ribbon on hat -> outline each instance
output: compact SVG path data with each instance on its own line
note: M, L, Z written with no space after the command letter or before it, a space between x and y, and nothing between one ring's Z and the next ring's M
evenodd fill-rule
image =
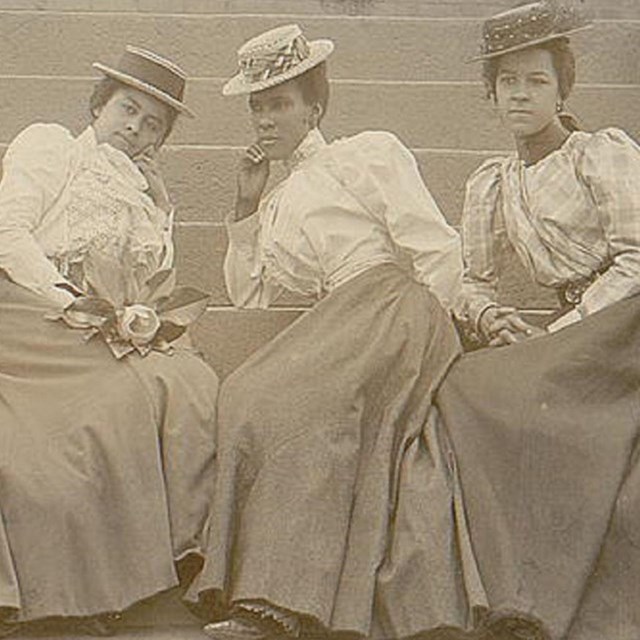
M310 47L304 35L299 35L276 51L268 52L263 51L259 52L253 51L239 59L239 66L242 73L249 82L258 82L284 73L309 57L310 53Z

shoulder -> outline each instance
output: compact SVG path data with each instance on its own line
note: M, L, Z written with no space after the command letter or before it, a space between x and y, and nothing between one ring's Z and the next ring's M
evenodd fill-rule
M475 191L485 191L490 188L499 185L501 177L502 167L509 161L509 157L505 156L498 156L487 159L470 174L466 182L466 190L468 194Z
M330 146L331 150L337 154L360 154L365 155L372 160L388 158L390 153L392 156L399 155L407 155L413 157L410 151L404 143L393 133L386 131L365 131L355 135L334 141Z
M67 129L57 124L50 124L38 123L29 126L17 135L8 148L5 158L10 159L20 158L37 162L49 161L52 155L66 156L74 145L74 137Z
M571 138L574 138L572 148L574 159L578 173L588 175L597 174L620 173L629 170L640 171L640 147L628 134L619 128L609 127L592 133L582 132L575 132Z

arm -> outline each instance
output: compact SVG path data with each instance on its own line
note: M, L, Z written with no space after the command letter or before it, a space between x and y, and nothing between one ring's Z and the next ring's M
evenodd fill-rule
M423 181L413 154L394 136L386 133L375 133L376 138L381 144L377 153L372 153L369 167L383 201L382 208L387 227L395 244L410 255L415 273L418 279L429 286L445 308L451 308L459 294L462 266L460 240L456 231L449 226Z
M585 149L578 167L579 177L584 181L597 208L608 247L611 264L604 273L591 284L583 294L581 302L577 307L550 326L550 330L557 330L629 296L640 292L640 148L623 132L614 128L596 133Z
M262 263L260 253L259 240L260 230L259 213L257 212L236 222L234 212L227 218L226 223L229 243L224 263L224 273L227 290L234 305L238 307L249 308L267 308L278 296L283 291L280 287L263 279Z
M0 186L0 266L13 281L45 297L58 306L64 306L74 299L73 294L55 285L65 284L72 289L45 254L35 238L34 234L43 217L58 197L64 186L73 139L64 128L54 125L35 125L28 128L17 137L7 150L3 163L3 177Z
M498 277L495 259L496 221L501 198L499 160L489 160L473 173L467 182L462 219L462 230L464 267L462 292L456 314L469 334L477 341L486 341L492 346L511 344L535 335L540 335L543 331L525 322L514 308L501 306L496 300Z

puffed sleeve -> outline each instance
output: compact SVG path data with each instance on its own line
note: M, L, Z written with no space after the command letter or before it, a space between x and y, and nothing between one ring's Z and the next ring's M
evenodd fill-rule
M228 240L228 246L224 264L224 272L226 288L230 298L235 306L245 308L267 308L282 291L281 287L264 279L260 251L260 215L259 211L239 221L235 221L233 212L227 216L226 221Z
M498 277L494 253L495 237L495 222L500 203L501 188L500 183L500 174L501 158L486 161L470 176L466 183L462 219L462 240L464 265L462 291L457 315L474 331L478 331L477 323L483 311L496 304L496 292Z
M38 243L34 234L46 213L59 196L65 184L73 145L73 138L67 130L57 125L36 124L25 129L10 145L3 160L3 176L0 186L0 266L13 281L47 298L56 304L64 305L74 299L72 294L55 286L65 281Z
M610 266L584 293L578 309L583 317L640 291L640 147L625 133L619 129L609 128L593 134L577 163L578 176L587 186L597 208L609 249Z
M430 288L445 308L451 309L459 296L462 266L460 238L455 229L448 224L423 180L414 156L395 135L385 132L367 132L360 135L366 157L367 174L373 177L376 188L376 196L382 200L377 207L384 217L389 233L395 244L410 255L416 277Z

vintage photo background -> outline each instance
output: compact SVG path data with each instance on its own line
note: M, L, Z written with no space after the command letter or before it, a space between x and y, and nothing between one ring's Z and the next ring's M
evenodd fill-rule
M190 73L187 100L199 117L179 122L160 158L177 211L177 264L180 281L211 291L211 304L196 330L196 340L210 363L222 377L294 319L308 303L303 299L287 296L269 311L232 310L221 275L226 243L223 218L233 204L235 159L251 138L242 98L222 98L221 85L236 69L236 50L248 37L280 24L298 21L310 38L331 37L337 48L329 63L332 93L324 130L329 139L367 129L393 130L415 152L428 185L449 221L456 226L460 217L465 177L485 158L512 145L498 124L482 86L478 65L464 62L477 51L481 19L514 3L507 0L0 0L0 155L19 131L33 122L59 122L77 133L87 124L89 87L99 76L91 67L92 61L115 62L126 43L148 47L177 61ZM573 38L578 59L577 84L568 105L588 130L615 124L640 139L640 0L585 0L585 7L595 20L594 28ZM505 301L537 299L542 306L549 296L528 282L514 260L512 276L503 293Z
M267 311L240 311L232 309L224 287L221 266L227 243L222 219L233 203L235 161L241 149L252 140L242 98L222 98L220 88L236 67L236 49L250 36L282 23L299 22L310 38L331 37L337 48L329 63L332 93L323 129L329 139L367 129L392 130L415 152L427 183L447 218L455 225L459 222L465 178L475 167L498 150L510 149L511 141L500 127L484 94L478 65L465 62L478 48L481 18L513 5L512 0L0 0L0 154L19 130L36 121L58 122L79 133L89 120L86 99L97 76L90 64L96 60L113 63L127 42L150 48L177 60L190 74L187 98L199 117L179 122L160 158L177 210L177 264L180 280L212 291L211 306L196 328L197 342L222 377L295 318L307 302L291 297L279 300L278 307ZM613 124L640 138L640 0L585 0L584 6L595 20L594 28L573 38L578 60L577 85L568 104L588 130ZM504 293L505 301L530 300L533 293L542 305L550 294L534 289L513 260L512 281Z

